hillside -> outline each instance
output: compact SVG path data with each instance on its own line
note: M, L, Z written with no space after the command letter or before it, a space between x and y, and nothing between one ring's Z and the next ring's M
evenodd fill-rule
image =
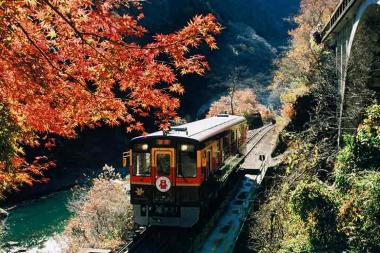
M217 39L219 50L208 52L204 51L209 61L211 69L204 77L191 76L183 80L186 90L182 99L180 112L182 116L188 115L192 118L201 117L206 111L211 101L216 99L222 94L226 92L226 82L228 83L229 76L236 66L242 69L240 78L241 86L246 87L254 87L258 94L260 102L268 105L269 93L266 89L272 79L273 62L288 44L288 30L294 26L289 17L297 13L299 6L299 0L284 1L278 0L267 1L263 0L250 0L234 1L230 0L220 1L209 1L195 0L179 1L168 0L145 3L144 7L149 18L143 21L152 32L164 32L177 29L185 24L193 15L212 12L225 29ZM272 102L279 101L274 98L270 98Z

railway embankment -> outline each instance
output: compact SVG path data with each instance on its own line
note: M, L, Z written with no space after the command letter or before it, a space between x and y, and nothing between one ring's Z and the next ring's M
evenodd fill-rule
M257 191L268 173L268 169L272 164L271 154L275 148L278 131L274 125L269 125L262 128L252 139L248 144L248 150L244 162L241 166L241 170L244 175L237 192L231 199L211 231L200 248L197 252L233 252L239 241L240 236L245 229L245 224L250 215L250 211L253 203L257 195Z
M340 252L344 249L352 249L356 252L377 252L379 248L379 224L376 218L379 214L378 205L380 200L379 189L380 184L379 169L379 158L380 150L375 140L378 136L380 109L379 105L372 105L366 109L366 117L358 128L357 133L345 138L345 147L334 154L320 139L316 144L310 144L303 131L297 134L288 130L286 134L291 142L282 162L269 169L266 176L257 191L256 199L253 204L252 211L240 238L236 252L276 252L280 250L292 248L297 251L303 248L305 252Z

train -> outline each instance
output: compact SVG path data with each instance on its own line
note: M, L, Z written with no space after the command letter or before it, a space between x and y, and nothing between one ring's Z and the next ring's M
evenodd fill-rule
M192 122L177 126L173 126L164 131L160 131L134 138L130 142L130 149L124 156L124 163L129 156L130 184L130 200L133 207L134 222L143 226L160 226L190 228L196 225L204 214L208 212L211 204L220 195L231 176L237 172L238 168L235 164L241 162L245 153L248 127L246 119L240 116L223 114Z

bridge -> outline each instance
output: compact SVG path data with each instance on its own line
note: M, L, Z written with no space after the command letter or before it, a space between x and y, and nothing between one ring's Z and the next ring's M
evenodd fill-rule
M360 92L367 89L374 92L374 97L380 100L380 0L341 0L329 21L322 31L320 37L325 45L335 49L336 55L336 67L338 79L339 106L338 111L339 121L338 146L341 135L348 129L353 129L360 120L360 116L355 112L360 111L359 105L371 96L363 95L359 96Z

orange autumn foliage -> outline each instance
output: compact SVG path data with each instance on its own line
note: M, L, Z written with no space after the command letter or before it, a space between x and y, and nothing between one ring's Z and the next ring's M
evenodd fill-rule
M294 109L293 104L289 103L287 103L283 105L281 113L282 117L287 118L285 119L289 119L291 120L295 116L295 112Z
M202 75L209 67L204 56L190 53L190 49L197 48L203 43L207 44L212 50L217 48L214 35L219 34L222 29L212 14L196 16L183 28L171 34L156 34L145 45L140 42L142 37L146 38L147 29L138 23L144 17L141 1L131 0L16 0L12 1L0 1L0 100L8 109L14 124L19 130L17 137L17 144L38 145L42 143L50 146L54 143L45 137L52 134L70 138L75 137L78 128L103 125L127 125L129 131L135 130L144 131L144 127L138 118L154 115L161 128L166 128L170 118L176 117L176 111L179 106L179 99L175 96L184 92L183 86L178 82L177 72L183 75L191 73ZM1 161L0 179L7 167L18 168L32 166L24 160L14 163L9 161ZM13 156L22 159L22 152L14 151ZM33 168L35 174L40 174L39 170ZM12 174L17 177L18 171ZM23 181L33 180L29 178Z
M234 94L233 104L234 110L234 114L243 116L259 112L264 121L268 120L273 116L271 112L263 105L258 102L255 94L252 90L247 88L248 89L237 90ZM207 117L209 117L224 113L228 113L231 114L231 96L222 96L220 99L212 103L208 112Z

